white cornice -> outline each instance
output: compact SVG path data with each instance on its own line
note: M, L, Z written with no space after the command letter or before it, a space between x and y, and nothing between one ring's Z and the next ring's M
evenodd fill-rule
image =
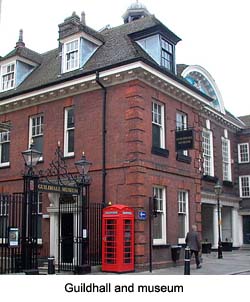
M74 40L79 39L81 37L99 46L103 44L101 41L90 35L84 32L79 32L75 34L64 38L59 41L62 43L67 43Z
M206 112L210 112L221 120L223 120L240 129L240 127L228 119L222 114L211 108L210 103L207 99L186 86L167 75L157 70L143 62L140 61L106 70L99 73L99 79L102 80L105 86L112 86L119 83L130 81L137 78L158 89L178 100L198 109L203 111L206 115ZM2 112L17 110L21 108L34 105L37 102L49 102L57 99L82 93L86 91L100 89L99 85L96 84L96 73L94 73L89 75L61 83L52 85L46 88L38 89L34 91L0 101L0 109L2 106Z
M29 65L34 66L34 67L38 65L38 64L30 60L25 58L18 55L15 55L15 56L7 58L8 59L4 59L0 62L0 66L3 66L9 64L13 62L20 61Z

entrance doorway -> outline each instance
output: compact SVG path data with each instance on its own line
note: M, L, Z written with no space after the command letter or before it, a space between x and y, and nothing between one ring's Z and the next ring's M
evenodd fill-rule
M73 213L62 213L61 216L61 250L62 262L67 263L72 263L73 261Z
M250 215L246 215L248 216L243 216L243 244L250 244Z

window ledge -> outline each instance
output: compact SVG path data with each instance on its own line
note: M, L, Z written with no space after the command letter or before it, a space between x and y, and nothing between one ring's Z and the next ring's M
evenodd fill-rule
M202 179L205 181L214 182L215 184L218 180L219 179L215 176L205 175L203 175Z
M7 164L0 164L0 169L9 168L10 168L10 163L5 163Z
M189 164L191 163L192 159L190 156L185 155L178 153L177 152L176 159L178 161L183 162Z
M64 154L63 159L68 159L75 158L75 155L73 154L71 155L65 155Z
M160 248L158 249L163 248L168 248L172 245L168 244L153 244L153 248Z
M157 155L168 158L169 154L169 150L160 148L158 147L152 146L151 153Z
M232 181L225 181L224 179L223 184L224 186L233 188L234 184Z

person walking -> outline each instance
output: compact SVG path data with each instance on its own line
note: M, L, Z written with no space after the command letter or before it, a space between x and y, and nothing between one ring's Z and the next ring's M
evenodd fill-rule
M192 230L187 233L186 238L185 240L188 247L190 248L191 254L190 259L194 253L195 256L196 266L197 270L198 269L202 268L201 267L199 254L201 249L201 245L199 237L197 230L197 226L196 225L192 225Z

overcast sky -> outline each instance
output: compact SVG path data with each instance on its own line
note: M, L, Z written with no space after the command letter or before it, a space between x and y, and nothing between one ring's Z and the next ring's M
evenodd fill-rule
M250 27L249 8L249 0L141 0L148 10L178 36L183 40L178 43L176 50L176 63L194 64L201 65L212 75L220 90L227 110L237 116L250 114L250 98L248 91L250 84L248 78L248 72L250 65L250 54L249 31ZM80 16L82 11L85 11L87 25L97 30L108 24L112 26L120 25L123 21L121 17L128 7L135 0L44 0L40 1L32 0L0 0L1 11L0 28L0 55L4 56L13 49L18 38L19 28L24 30L24 41L27 47L40 53L56 48L58 41L58 25L74 11Z

